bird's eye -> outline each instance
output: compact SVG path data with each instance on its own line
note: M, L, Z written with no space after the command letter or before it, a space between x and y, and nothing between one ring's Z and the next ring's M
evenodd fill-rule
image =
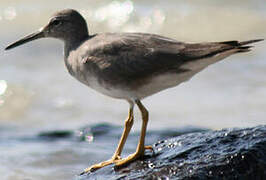
M61 24L63 22L59 20L53 20L52 23L54 26L57 26Z

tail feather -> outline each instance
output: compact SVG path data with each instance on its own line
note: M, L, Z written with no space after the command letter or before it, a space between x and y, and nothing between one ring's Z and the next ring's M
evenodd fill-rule
M263 39L253 39L255 40L243 41L244 42L239 42L239 45L242 46L247 44L254 43L265 40Z
M241 47L237 48L237 52L236 50L237 53L248 52L252 50L250 48L254 46L247 46L245 47Z
M250 48L254 47L252 46L245 46L245 45L258 42L261 41L265 40L263 39L253 39L255 40L241 41L243 42L235 41L230 41L220 42L223 44L229 45L229 48L232 49L232 48L238 50L234 52L247 52L251 50Z
M243 42L235 41L227 41L222 42L220 43L225 44L237 47L253 43L260 42L258 41L262 41L265 39L253 39L255 40L241 41Z
M181 67L183 68L198 71L203 69L209 65L217 62L227 57L236 53L242 53L250 51L253 46L246 45L264 40L262 39L253 39L255 40L243 41L242 42L236 41L230 41L218 42L204 43L190 44L186 44L186 48L183 52L184 56L187 57L186 63ZM202 61L199 64L198 61Z

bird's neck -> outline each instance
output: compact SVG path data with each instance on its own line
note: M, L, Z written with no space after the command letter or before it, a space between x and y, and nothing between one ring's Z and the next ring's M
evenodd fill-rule
M69 39L64 40L64 57L67 58L69 56L70 52L77 49L82 43L88 39L89 35L85 35L81 37L73 37Z

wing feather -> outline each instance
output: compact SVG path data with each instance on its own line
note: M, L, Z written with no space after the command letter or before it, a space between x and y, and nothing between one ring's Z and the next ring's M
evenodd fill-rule
M102 79L111 83L127 83L131 81L136 81L140 79L144 79L157 74L173 71L177 73L187 71L181 68L181 66L186 63L203 59L207 57L210 57L229 50L236 49L236 52L243 52L249 50L249 46L242 46L251 43L259 41L257 40L253 40L245 42L231 41L222 42L200 43L189 44L177 41L176 40L153 34L133 33L109 34L103 34L95 36L90 41L90 45L94 44L85 54L90 56L90 60L85 62L92 71L98 71L101 75Z

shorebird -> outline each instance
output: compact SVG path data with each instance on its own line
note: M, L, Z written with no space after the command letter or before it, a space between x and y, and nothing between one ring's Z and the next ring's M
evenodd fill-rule
M148 111L141 102L142 99L168 88L176 86L188 80L193 76L208 66L221 60L233 54L250 51L251 46L245 46L248 44L257 42L263 39L258 39L240 42L236 41L196 43L186 43L177 41L173 39L154 34L140 33L105 33L89 35L87 25L85 19L76 10L70 9L65 9L54 14L47 25L35 32L13 43L4 49L7 50L36 39L50 37L59 39L64 42L64 58L65 64L70 74L78 80L91 88L105 95L115 98L126 100L129 104L129 110L128 117L125 121L124 130L117 148L111 159L92 166L84 170L84 173L90 171L112 164L118 167L126 165L144 155L145 149L152 149L152 146L145 146L145 137L148 120ZM133 111L134 105L137 105L142 115L142 126L136 152L125 158L121 158L121 154L125 143L133 124Z

